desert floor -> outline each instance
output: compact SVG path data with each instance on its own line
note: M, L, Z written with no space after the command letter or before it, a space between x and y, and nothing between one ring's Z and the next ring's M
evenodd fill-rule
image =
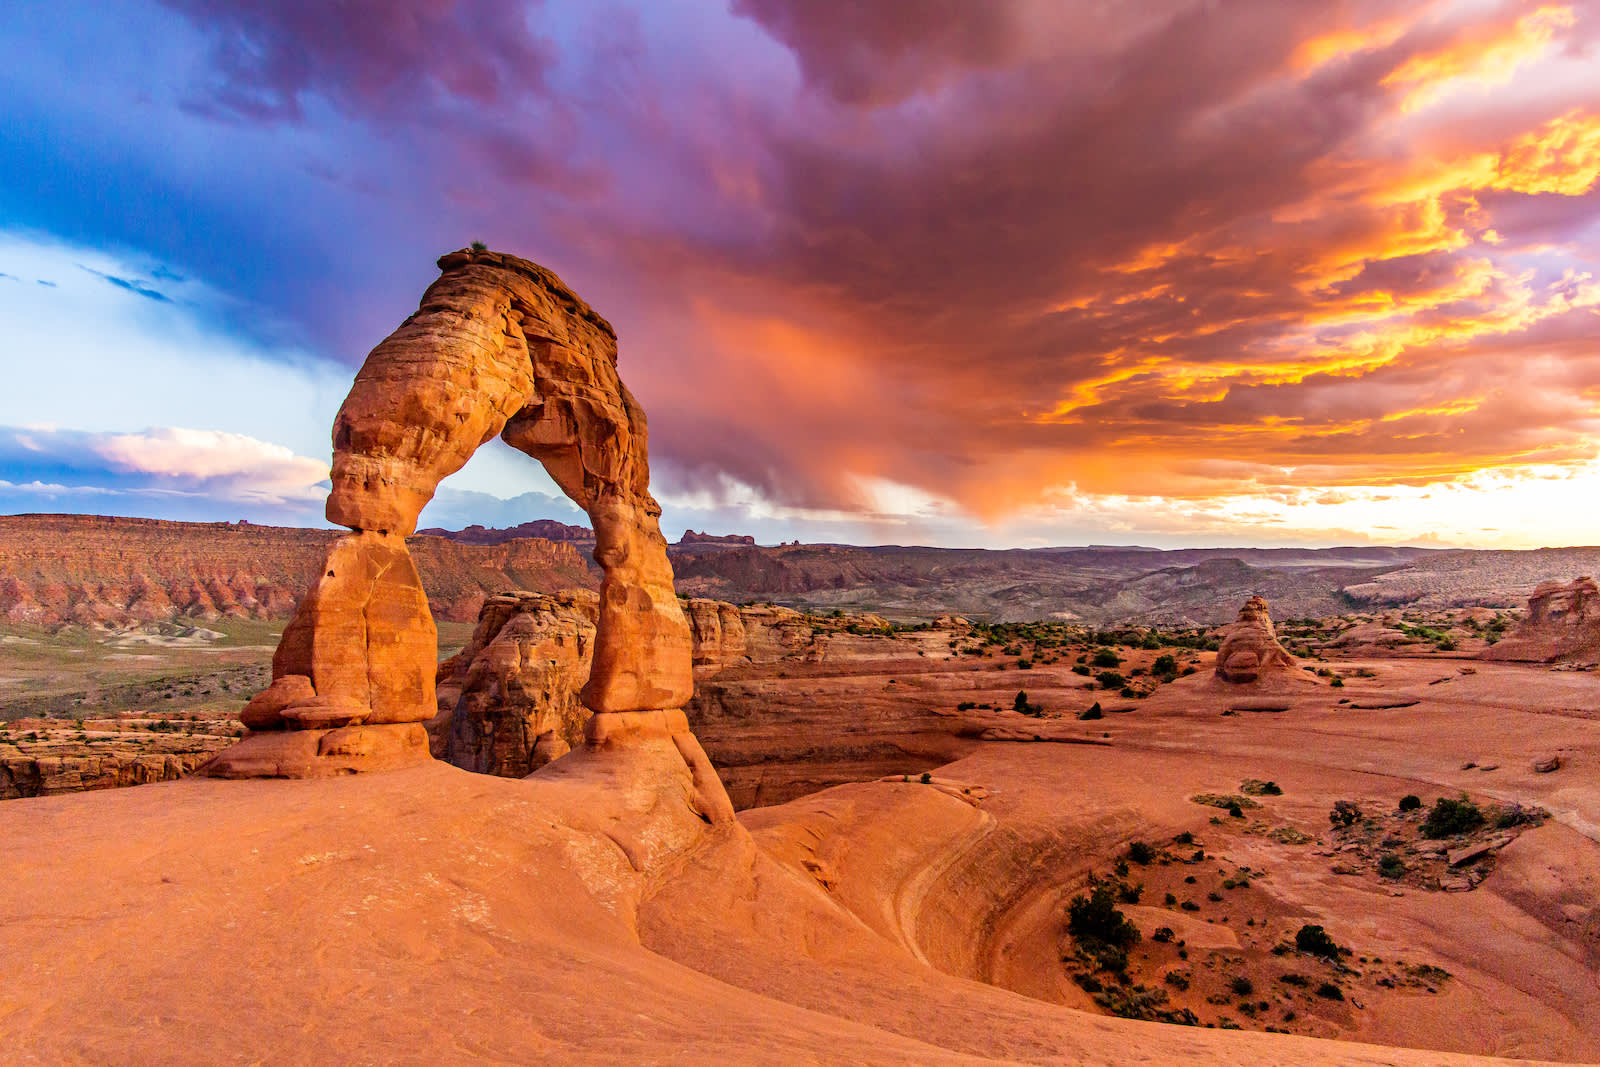
M186 781L0 805L0 1023L12 1062L527 1062L953 1062L1442 1063L1451 1057L1376 1046L1572 1061L1600 1061L1600 681L1591 673L1394 658L1367 663L1375 677L1302 692L1286 712L1235 711L1240 699L1199 674L1164 687L1135 713L1051 724L1060 737L1108 744L990 741L928 776L845 785L742 815L738 825L698 830L666 799L594 772L501 780L437 765L380 775L316 781ZM1106 1017L1077 980L1063 910L1092 874L1106 878L1136 839L1155 848L1122 879L1143 892L1125 911L1144 935L1129 952L1128 975L1196 1013L1196 1027ZM1484 807L1536 804L1550 814L1459 869L1428 852L1396 801L1466 793ZM1350 950L1336 963L1280 947L1309 922ZM1190 797L1237 794L1246 778L1277 784L1236 817ZM1337 799L1356 803L1365 821L1336 834L1327 815ZM1373 861L1383 849L1406 856L1407 874L1384 878ZM1562 768L1537 774L1531 764L1553 754ZM1326 980L1340 986L1341 1001L1311 991ZM1338 701L1417 704L1362 710Z

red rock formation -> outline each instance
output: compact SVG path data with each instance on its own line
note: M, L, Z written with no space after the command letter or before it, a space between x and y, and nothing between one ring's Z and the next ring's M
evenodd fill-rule
M1294 677L1297 673L1295 659L1278 643L1265 598L1253 595L1242 608L1237 621L1224 629L1216 660L1215 675L1218 680L1232 684L1246 684L1264 681L1274 676Z
M594 541L594 530L580 525L570 525L555 520L539 519L504 528L489 528L475 524L458 531L435 528L419 530L419 534L435 536L462 543L481 545L496 545L523 538L538 538L558 542L590 543Z
M67 623L121 627L186 618L203 619L228 614L285 619L292 616L297 598L313 581L336 532L227 523L188 523L101 516L23 515L0 517L0 619L12 624L54 627ZM432 537L416 537L407 542L437 618L473 622L486 598L507 588L551 590L595 586L598 580L576 545L524 538L497 545L475 546Z
M681 711L693 694L690 631L677 599L649 480L646 418L617 375L615 331L549 271L524 260L485 251L461 251L440 257L441 276L424 294L420 308L368 356L335 420L328 519L354 531L337 540L274 657L274 684L250 709L259 730L208 766L222 776L304 776L383 767L428 758L424 722L437 714L433 661L434 625L404 541L442 478L459 469L496 432L510 445L540 460L554 481L589 515L597 537L594 556L603 573L591 671L580 698L591 711L584 750L568 770L627 764L635 775L680 778L693 807L710 820L732 819L732 807Z
M590 674L598 613L598 597L587 591L568 591L551 596L526 591L489 598L470 643L459 653L439 665L437 679L438 715L428 725L435 756L468 770L505 777L523 777L580 744L590 714L578 697Z
M687 528L676 544L678 547L698 545L731 545L754 546L756 542L754 537L750 535L716 535L698 532Z
M1564 660L1592 661L1600 657L1600 589L1593 578L1583 575L1566 584L1551 580L1540 583L1528 600L1527 616L1517 630L1483 652L1482 658L1501 661L1549 663Z

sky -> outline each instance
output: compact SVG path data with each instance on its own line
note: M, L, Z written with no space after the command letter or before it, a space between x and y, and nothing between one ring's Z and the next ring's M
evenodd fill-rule
M363 357L415 307L440 254L475 240L546 264L618 328L621 374L650 416L653 485L669 538L688 528L787 540L965 546L1403 544L1523 547L1600 542L1600 3L1490 0L458 0L8 0L0 19L0 512L61 511L322 526L332 417ZM426 527L580 518L535 463L496 441L445 483L421 519Z

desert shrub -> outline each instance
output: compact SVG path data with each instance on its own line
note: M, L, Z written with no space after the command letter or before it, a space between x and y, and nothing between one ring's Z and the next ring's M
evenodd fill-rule
M1306 976L1293 972L1281 975L1278 980L1282 983L1298 987L1307 987L1309 984L1309 980Z
M1329 817L1330 824L1336 828L1353 826L1362 816L1358 806L1350 801L1340 800L1335 802L1334 807L1330 810Z
M1130 686L1124 686L1118 694L1124 698L1138 698L1141 694Z
M1176 896L1169 892L1165 894L1164 902L1168 907L1175 906L1178 902Z
M1115 1016L1132 1019L1149 1019L1167 1016L1174 1013L1157 1011L1167 1000L1167 994L1161 989L1150 989L1142 985L1137 985L1129 989L1109 989L1095 997L1095 1002Z
M1095 677L1102 688L1110 690L1120 689L1127 683L1123 675L1115 671L1103 671Z
M1380 876L1391 879L1400 877L1406 872L1407 868L1401 857L1393 853L1385 853L1379 858L1378 869Z
M1250 996L1254 991L1254 987L1252 981L1246 976L1240 975L1234 977L1230 982L1230 990L1237 996Z
M1096 720L1104 718L1104 714L1100 704L1097 700L1093 705L1078 716L1079 720Z
M920 777L920 782L923 784L931 784L932 780L931 772L924 771Z
M1301 952L1331 960L1337 960L1342 950L1332 939L1321 925L1305 924L1297 932L1295 938L1295 947Z
M1469 832L1482 826L1486 819L1479 808L1463 795L1460 799L1442 797L1437 799L1433 807L1423 821L1420 828L1423 836L1432 839L1439 839Z
M1137 904L1142 896L1143 884L1129 884L1125 883L1119 888L1118 897L1122 903Z
M1252 779L1245 779L1240 785L1240 792L1249 796L1262 796L1266 795L1275 796L1282 795L1282 789L1273 781L1264 781Z
M1085 665L1080 664L1072 667L1072 672L1077 675L1087 677L1091 675L1091 669Z
M1158 943L1171 943L1175 938L1175 932L1169 927L1163 926L1155 929L1150 937L1152 941Z
M1178 668L1176 658L1170 654L1163 654L1155 659L1150 668L1150 673L1157 676L1176 675Z
M1408 794L1399 800L1398 810L1403 813L1420 809L1422 806L1421 798L1414 794Z
M1016 665L1018 670L1030 670L1033 666L1033 662L1029 659L1019 659Z
M1190 987L1191 981L1188 975L1183 972L1174 970L1167 972L1163 979L1165 983L1181 991L1187 990Z
M1333 688L1341 688L1345 687L1345 683L1342 677L1334 677L1329 685Z
M1239 804L1235 803L1228 806L1227 811L1230 817L1244 819L1244 813L1242 808Z
M1182 910L1194 912L1200 910L1199 905L1190 900L1184 900L1180 906Z
M1178 844L1192 844L1194 840L1193 832L1185 831L1175 836L1174 842Z
M1215 891L1209 891L1207 897L1208 900L1212 902L1220 902L1224 900L1224 897L1219 893Z
M1497 829L1507 829L1522 825L1536 825L1541 821L1545 814L1540 808L1526 808L1518 804L1514 804L1500 809L1494 820L1494 824Z
M1317 996L1327 999L1337 1001L1343 1001L1344 997L1340 988L1332 982L1323 982L1318 987L1315 992Z
M1120 667L1123 661L1112 649L1101 649L1095 653L1092 662L1093 667L1106 668Z
M1102 945L1122 948L1136 943L1140 936L1138 929L1116 906L1112 889L1108 884L1097 885L1089 894L1075 896L1068 905L1068 932L1081 943L1096 942Z
M1146 842L1140 841L1133 841L1128 845L1127 857L1130 862L1142 865L1149 865L1156 857L1156 850Z
M487 251L487 245L481 240L473 240L470 246L473 251Z

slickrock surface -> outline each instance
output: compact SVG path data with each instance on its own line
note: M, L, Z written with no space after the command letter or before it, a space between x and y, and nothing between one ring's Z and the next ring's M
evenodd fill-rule
M1526 617L1516 630L1483 653L1483 658L1493 660L1548 663L1564 660L1591 663L1600 662L1600 589L1593 578L1584 576L1567 583L1547 581L1540 584L1529 598Z
M1568 712L1593 698L1594 676L1491 663L1437 686L1438 664L1387 659L1350 684L1355 695L1413 693L1417 708L1356 712L1329 691L1287 715L1219 717L1220 696L1203 674L1163 687L1131 716L1107 716L1108 746L990 743L921 780L855 783L708 827L671 777L612 769L577 750L524 781L474 775L437 763L384 774L304 781L194 781L0 804L1 1000L9 1061L253 1061L913 1063L1466 1064L1463 1051L1586 1062L1599 1058L1600 798L1594 785L1600 721ZM1169 844L1186 833L1206 855L1131 870L1151 887L1130 913L1144 935L1130 951L1130 972L1154 965L1191 973L1203 1023L1228 1017L1245 1032L1107 1018L1068 974L1064 905L1140 840ZM1488 876L1462 893L1393 885L1351 853L1333 853L1327 813L1337 799L1388 819L1399 796L1456 797L1464 790L1481 802L1537 804L1552 814L1486 860ZM1311 922L1352 951L1339 967L1301 953L1269 951ZM1282 789L1236 819L1191 797L1236 791L1246 779L1272 780ZM1247 974L1257 991L1214 1005L1197 996ZM1568 762L1559 774L1536 775L1529 762L1558 749ZM1194 913L1161 903L1166 885L1199 902ZM1435 990L1386 980L1427 967ZM1153 935L1164 925L1186 940L1186 959ZM1343 1001L1315 996L1319 981L1340 983ZM1267 1024L1340 1040L1259 1032ZM1310 989L1279 982L1288 973L1310 976ZM1224 885L1248 867L1249 887ZM1237 1004L1268 1002L1251 1018Z
M64 623L118 627L184 618L207 620L225 617L289 618L299 597L311 583L336 532L227 523L188 523L104 516L22 515L0 517L0 620L14 625L58 626ZM430 537L417 537L409 545L436 616L457 621L473 621L486 597L510 588L554 589L596 586L597 578L575 546L528 538L483 548Z
M1220 681L1232 684L1268 684L1279 678L1301 681L1305 677L1298 672L1296 661L1279 643L1269 614L1266 599L1253 595L1240 610L1237 621L1224 629L1216 660L1215 677Z

